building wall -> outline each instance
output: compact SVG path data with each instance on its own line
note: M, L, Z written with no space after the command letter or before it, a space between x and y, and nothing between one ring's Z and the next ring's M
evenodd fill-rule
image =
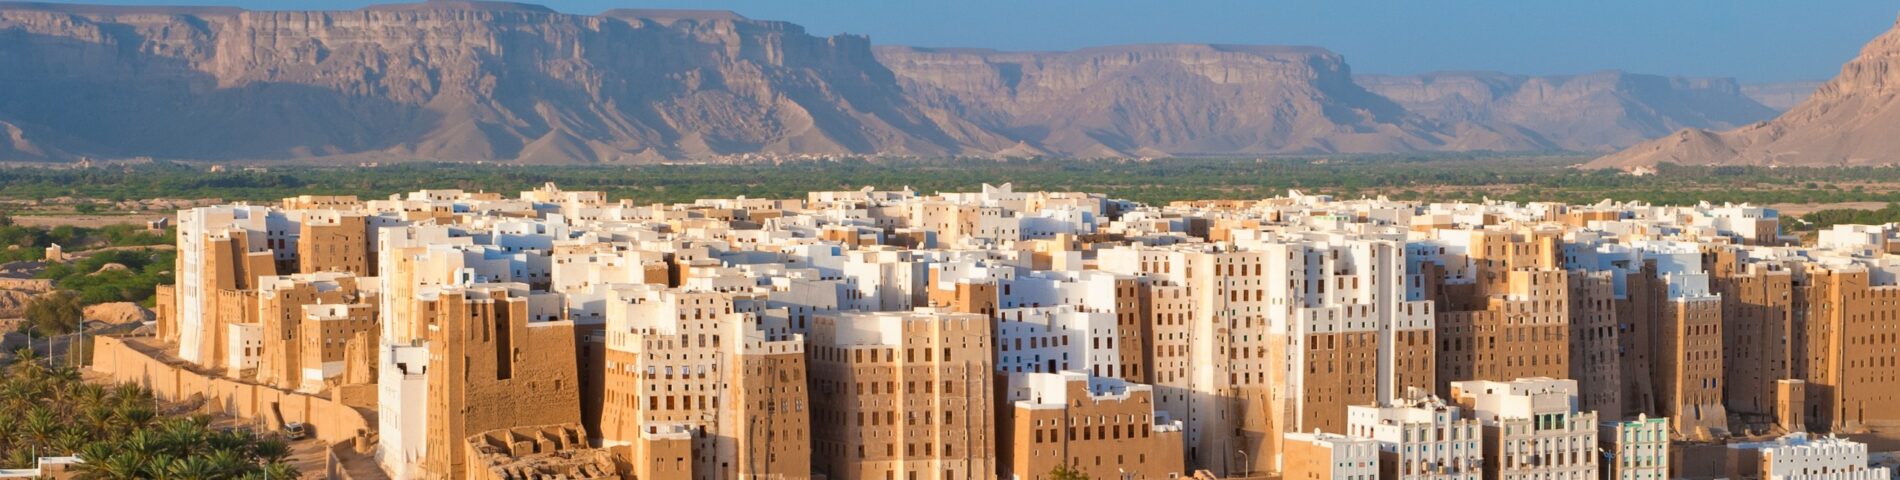
M1284 444L1285 456L1284 480L1373 480L1379 478L1380 466L1379 451L1375 442L1367 439L1328 434L1311 434L1289 433Z
M1722 335L1723 321L1720 301L1714 298L1674 300L1665 305L1669 315L1659 331L1655 382L1663 414L1670 418L1676 431L1682 434L1700 437L1727 432L1727 413L1723 405L1723 352Z
M625 470L632 480L664 480L694 478L695 473L692 457L692 435L682 425L657 426L652 432L642 431L639 438L627 445L611 447L627 460Z
M376 274L372 266L373 258L370 254L366 219L362 214L333 211L308 211L303 213L297 250L298 272L303 273L326 272L347 272L362 276L371 276Z
M1452 381L1471 380L1504 381L1519 378L1544 377L1565 378L1570 376L1570 335L1572 327L1568 272L1561 270L1516 270L1496 274L1505 281L1490 285L1503 288L1497 295L1486 297L1482 311L1439 311L1437 322L1439 344L1438 379L1442 394L1450 394L1443 386Z
M320 304L353 304L357 291L354 277L289 275L278 277L267 277L256 293L256 313L251 314L262 326L264 347L257 376L258 381L284 388L294 389L301 388L306 357L301 349L307 344L303 339L306 306Z
M1568 277L1571 291L1569 348L1570 371L1568 377L1579 381L1579 405L1581 410L1602 412L1619 417L1624 410L1621 378L1619 339L1621 334L1616 315L1615 283L1611 272L1594 272L1572 271Z
M842 480L895 478L944 479L986 479L996 477L995 387L991 380L991 346L986 319L979 315L921 311L884 314L846 314L816 318L810 342L813 396L828 398L855 398L848 402L814 402L813 452L815 473Z
M1671 478L1670 459L1671 455L1669 422L1663 418L1641 417L1633 421L1606 422L1601 431L1599 441L1607 455L1602 466L1602 478L1606 480L1651 480Z
M308 424L313 437L326 442L339 443L354 441L360 432L373 431L367 415L361 411L331 399L201 374L151 352L126 344L129 340L106 336L94 337L92 369L116 382L136 383L152 390L155 397L169 401L183 400L194 395L202 395L211 410L246 420L265 421L274 413L286 421Z
M350 358L351 347L365 353L381 344L376 337L381 331L376 321L374 302L333 305L309 305L304 307L304 320L297 338L297 351L303 357L299 360L301 389L308 391L321 391L328 382L333 380L349 383L366 379L373 379L374 361L365 361L369 356L363 353L357 358ZM351 368L362 369L364 373L355 380L340 378Z
M580 422L573 326L565 321L529 323L526 298L513 297L504 289L469 290L448 289L424 304L430 322L426 460L423 467L430 474L458 478L466 471L464 439L477 432L521 426Z
M1182 431L1178 422L1163 423L1155 416L1152 391L1144 385L1120 384L1120 393L1106 392L1098 394L1090 390L1090 379L1079 373L1069 372L1061 374L1027 374L1033 382L1047 383L1045 389L1062 388L1064 392L1036 392L1027 400L1014 402L1007 431L999 436L1005 441L999 450L1008 456L1002 474L1024 480L1043 479L1059 465L1067 465L1090 478L1173 478L1186 474L1182 456Z
M1891 323L1900 318L1900 286L1871 286L1868 272L1864 268L1853 267L1831 270L1819 267L1809 267L1806 295L1796 294L1804 303L1796 307L1798 313L1805 313L1805 328L1798 329L1805 338L1796 345L1806 349L1797 358L1797 370L1807 382L1809 424L1819 430L1859 428L1870 423L1900 421L1900 412L1879 406L1893 404L1900 396L1900 377L1888 374L1900 361L1900 335L1891 334Z
M1616 302L1616 313L1619 331L1633 334L1618 336L1620 392L1624 409L1618 417L1625 418L1643 414L1659 415L1661 410L1657 402L1658 390L1653 377L1656 367L1652 345L1660 341L1656 332L1665 317L1667 302L1667 288L1657 276L1654 262L1646 262L1639 270L1625 276L1625 297Z
M608 302L600 419L601 440L607 445L631 444L668 426L687 427L691 440L688 447L695 477L709 479L754 475L779 475L789 479L810 476L810 417L803 338L781 327L771 332L761 330L760 317L752 312L737 312L732 293L680 290L651 286L618 290Z
M1727 409L1733 413L1764 417L1775 415L1775 381L1793 376L1791 356L1794 323L1792 273L1775 265L1750 265L1738 268L1734 264L1732 251L1724 250L1711 255L1715 267L1712 278L1712 285L1722 298L1723 379Z
M802 339L764 344L738 356L738 367L727 372L732 394L728 404L736 406L722 424L729 433L721 435L734 438L736 454L729 457L737 478L765 477L787 479L810 478L812 470L810 407L806 394L807 374Z
M1476 480L1483 475L1483 437L1478 420L1461 417L1459 407L1445 404L1435 398L1416 398L1385 406L1350 406L1348 435L1377 441L1380 452L1380 478L1396 480Z
M422 464L426 459L427 437L427 408L429 352L427 346L381 345L378 350L377 409L377 423L378 439L376 457L383 470L396 480L403 480L423 477Z
M1595 412L1576 411L1577 384L1572 380L1533 378L1508 382L1482 381L1457 382L1452 388L1459 404L1472 412L1482 422L1484 433L1486 480L1586 480L1599 476L1598 418Z
M1118 356L1121 360L1117 377L1133 382L1147 383L1152 381L1152 357L1148 342L1152 337L1151 324L1147 322L1151 296L1147 284L1136 278L1115 278L1112 284L1114 293L1114 309L1111 313L1115 316Z

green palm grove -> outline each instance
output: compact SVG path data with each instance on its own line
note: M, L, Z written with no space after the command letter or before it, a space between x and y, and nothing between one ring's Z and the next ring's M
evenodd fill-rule
M134 384L104 385L83 382L77 369L40 362L25 349L0 379L0 468L32 468L38 456L76 455L84 461L78 465L82 478L113 479L295 479L299 473L285 461L290 451L281 440L260 437L243 430L213 429L207 416L167 416L161 413L151 391Z

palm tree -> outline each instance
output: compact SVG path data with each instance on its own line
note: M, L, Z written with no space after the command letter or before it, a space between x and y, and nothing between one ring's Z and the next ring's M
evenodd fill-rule
M147 405L134 405L122 407L114 412L115 418L124 423L123 427L130 429L143 429L150 426L156 417L156 411Z
M21 426L21 433L32 445L48 445L53 437L58 434L62 422L55 416L51 410L43 406L38 406L28 411Z
M164 453L165 449L153 431L145 428L135 430L120 443L126 451L135 452L146 457L152 457Z
M169 466L178 458L169 454L161 453L152 456L145 462L139 478L166 479L175 477L170 477Z
M261 470L259 476L266 480L289 480L298 478L302 475L296 468L282 462L271 462L264 465Z
M146 463L142 456L135 452L121 452L106 458L94 477L88 474L89 477L115 480L128 480L146 477Z
M183 454L189 454L199 449L205 433L202 426L193 419L175 418L162 421L158 426L160 443L173 451Z
M97 465L102 464L106 461L122 451L122 450L113 444L106 441L95 441L84 446L77 452L77 456L87 464Z
M5 464L7 468L33 468L36 458L33 450L28 448L19 448L15 447L9 454Z
M251 440L247 434L234 431L228 431L224 432L211 432L203 442L211 451L215 452L224 450L241 451L246 450Z
M259 439L256 443L252 444L251 451L254 456L267 463L279 463L289 456L289 449L287 444L279 439Z
M55 453L70 453L75 452L87 445L91 440L90 435L78 428L68 428L61 431L53 440L50 445Z
M81 373L76 369L62 366L54 368L45 368L48 378L59 382L63 385L70 387L78 385L82 378Z
M208 455L195 456L190 458L200 458L207 462L213 475L220 478L238 477L255 466L244 456L234 450L222 449L213 449Z
M111 479L296 478L297 470L282 462L290 454L287 445L275 439L261 439L245 431L217 431L210 428L211 416L176 417L164 415L156 406L151 390L132 383L104 386L85 383L72 368L52 368L30 361L6 367L0 378L0 411L12 414L0 414L0 467L31 467L35 456L75 453L83 460L75 473L86 479Z
M0 446L12 444L12 440L19 429L19 418L15 415L0 415Z
M111 396L123 405L141 405L149 403L150 394L142 387L137 384L128 382L115 385L112 389Z
M72 466L82 479L114 478L107 472L110 461L118 449L111 444L104 441L98 441L87 444L78 451L77 456L83 461Z
M218 475L214 465L204 456L189 456L172 460L164 469L164 474L157 477L163 479L190 480L200 480L212 478Z
M24 371L39 367L39 358L28 345L15 350L15 363L11 366L13 371Z
M97 434L114 431L113 424L115 416L112 410L99 403L94 403L86 406L79 420L86 429Z
M31 384L24 380L9 377L5 383L0 385L0 402L4 402L9 409L23 409L39 396L39 392L35 390Z

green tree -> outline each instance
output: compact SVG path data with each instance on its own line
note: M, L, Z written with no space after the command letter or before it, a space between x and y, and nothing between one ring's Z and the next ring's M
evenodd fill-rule
M1089 480L1090 477L1084 473L1076 470L1067 464L1060 464L1050 471L1050 478L1053 480Z
M76 467L82 479L115 479L296 478L296 470L281 462L287 454L283 443L235 431L212 430L208 417L162 417L156 414L154 399L150 390L127 384L109 387L85 383L73 369L36 362L30 359L9 365L0 377L0 411L13 413L0 416L0 468L30 467L37 456L74 454L84 461Z
M78 296L69 291L60 290L34 298L29 302L23 315L29 327L39 335L45 336L71 333L77 331L83 318L83 306Z
M298 478L302 475L297 469L286 463L280 462L275 462L267 463L256 476L266 480L289 480Z

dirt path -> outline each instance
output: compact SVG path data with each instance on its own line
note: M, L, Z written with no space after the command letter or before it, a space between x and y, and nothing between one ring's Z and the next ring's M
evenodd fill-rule
M171 214L157 213L134 213L133 214L105 215L66 214L56 215L17 215L12 217L15 223L24 226L38 226L42 227L71 226L94 228L122 224L144 225L148 222L161 218L171 217Z
M1766 205L1766 207L1774 209L1784 216L1798 216L1820 210L1839 209L1852 209L1875 210L1883 208L1888 204L1884 202L1842 202L1838 203L1816 203L1794 204L1787 203Z

